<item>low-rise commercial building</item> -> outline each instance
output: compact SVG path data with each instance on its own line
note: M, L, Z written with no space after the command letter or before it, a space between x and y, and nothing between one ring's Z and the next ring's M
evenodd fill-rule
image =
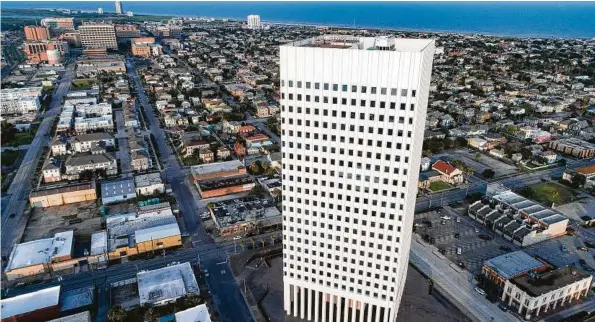
M29 201L32 207L41 207L43 208L87 201L96 200L97 196L95 182L70 185L62 187L50 189L32 191L29 197Z
M281 212L272 204L265 200L262 200L252 197L243 198L225 201L215 203L210 209L211 215L219 231L222 236L227 236L238 233L244 233L250 231L257 231L270 230L280 228L281 224Z
M59 317L60 313L60 305L61 285L51 287L9 298L3 298L1 302L1 322L42 322Z
M592 276L573 267L569 266L543 273L531 273L506 281L501 299L510 306L516 309L518 313L528 319L536 317L543 313L553 310L560 306L578 301L582 298L586 297L591 287L592 280Z
M105 205L124 201L136 198L136 195L134 181L132 178L124 178L124 179L105 181L102 182L101 187L101 193L102 203Z
M137 273L137 280L138 292L141 306L149 305L158 306L174 302L179 298L183 297L189 294L200 295L200 290L190 263L186 262L180 264L172 265L154 270L141 272Z
M138 175L134 177L136 189L136 194L140 196L142 195L147 196L165 193L165 186L161 178L161 174L158 172L154 172L156 173L151 173Z
M231 177L248 173L247 172L245 166L238 160L231 160L233 161L220 162L203 165L199 165L191 167L191 171L193 178L196 182L204 180Z
M0 113L4 115L9 114L17 114L34 113L39 111L41 105L39 99L42 93L42 87L26 87L24 88L12 88L0 90Z
M151 251L165 249L182 245L181 234L169 203L163 203L159 204L140 207L138 213L133 213L110 216L106 218L106 222L108 238L108 254L109 260L116 260L122 257L131 256Z
M175 322L211 322L210 314L207 307L204 303L197 306L175 313Z
M155 39L151 37L145 37L141 38L133 38L131 41L131 48L133 56L146 57L155 56L159 56L163 54L163 50L161 45L155 43Z
M505 190L497 193L492 196L489 204L485 204L481 201L477 201L469 207L469 216L492 229L497 233L516 244L522 246L526 246L566 234L566 230L569 220L559 212L553 209L547 208L533 201L527 199L509 190Z
M525 275L530 272L536 272L545 271L551 269L549 265L534 258L523 251L514 251L516 252L507 253L485 261L482 270L483 275L489 280L502 289L507 281L514 278Z
M41 239L19 244L15 244L9 257L5 272L6 278L10 281L22 278L46 273L51 270L51 264L70 260L72 258L72 254L74 235L74 231L67 231L65 232L57 233L51 238Z

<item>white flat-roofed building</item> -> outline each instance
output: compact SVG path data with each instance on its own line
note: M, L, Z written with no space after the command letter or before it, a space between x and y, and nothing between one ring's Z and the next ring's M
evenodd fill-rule
M23 277L45 273L49 268L49 264L71 259L73 245L74 235L73 231L67 231L65 232L57 233L51 238L41 239L19 244L15 244L9 258L5 271L8 280L14 280Z
M46 322L90 322L92 321L91 316L89 311L86 311L82 312L70 315L56 319L48 321Z
M161 178L161 174L157 172L155 173L151 173L139 175L135 176L134 181L135 179L136 191L137 195L151 195L163 193L165 192L165 186Z
M103 231L97 232L92 234L91 239L90 255L98 255L107 253L108 250L107 245L107 231Z
M0 90L0 114L22 114L38 112L41 106L39 98L42 93L42 87L29 87L25 88L13 88Z
M175 301L175 300L188 294L200 295L199 288L190 263L186 262L179 264L170 266L150 271L141 272L137 274L137 278L138 292L141 306L148 304L156 306L166 304Z
M38 112L41 106L39 99L39 97L22 97L15 100L2 100L0 107L0 113L4 115L9 114L21 114L34 113Z
M233 160L231 161L221 162L199 165L191 167L191 172L195 180L203 180L217 178L222 178L230 176L234 176L246 173L246 169L242 162L238 160Z
M210 314L207 307L204 303L197 306L175 313L175 322L211 322Z
M28 317L33 317L37 311L45 311L43 312L38 312L45 315L59 315L59 308L60 294L61 286L53 286L55 287L46 288L38 291L27 293L10 298L4 298L1 302L2 321L26 321ZM55 310L51 309L55 306Z
M182 235L179 229L177 222L165 225L159 226L138 230L135 233L135 240L137 244L139 243L161 239L169 237ZM159 248L158 246L155 248Z
M75 132L79 134L83 134L89 131L102 130L113 131L114 125L112 116L102 116L100 117L87 118L81 117L75 117L74 124Z
M368 321L395 322L406 278L428 98L435 42L430 39L403 39L383 37L357 37L342 35L325 35L280 46L280 64L282 136L284 260L284 308L287 314L312 321L343 321L349 315L366 316Z
M109 103L100 103L98 104L86 104L80 105L80 104L76 106L76 111L79 116L86 117L87 115L108 116L112 116L112 105Z

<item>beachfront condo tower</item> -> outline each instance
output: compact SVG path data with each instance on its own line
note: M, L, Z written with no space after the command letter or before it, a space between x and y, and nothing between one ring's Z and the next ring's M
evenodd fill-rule
M327 35L286 44L280 47L280 65L282 133L284 309L288 315L311 321L334 322L395 322L406 279L430 81L435 42L430 39L402 39L386 37L357 37L341 35Z

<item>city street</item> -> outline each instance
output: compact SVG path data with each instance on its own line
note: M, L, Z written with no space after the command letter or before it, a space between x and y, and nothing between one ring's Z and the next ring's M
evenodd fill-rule
M32 187L31 181L42 152L43 147L48 145L51 139L51 129L55 118L59 113L62 99L68 91L74 75L74 65L70 65L63 74L58 87L55 91L48 109L38 129L34 139L30 145L7 193L4 198L9 198L2 210L2 229L1 252L2 256L8 256L14 244L20 236L22 230L27 221L23 214L26 207L28 197Z
M438 251L435 247L422 244L414 235L412 238L409 261L431 279L440 290L440 292L448 297L463 313L473 317L477 320L482 321L517 321L514 317L508 313L501 311L496 305L491 303L482 295L475 291L475 286L472 282L471 275L466 271L459 272L451 267L452 263L446 258L441 258L435 255Z
M234 245L224 246L213 244L211 238L206 232L199 217L199 206L186 181L187 175L176 159L175 155L167 141L165 133L159 126L159 121L152 107L149 103L141 80L137 74L135 67L128 58L126 62L129 77L134 80L138 94L139 101L147 116L151 132L154 136L160 153L160 158L164 165L164 175L166 182L170 184L172 190L176 197L181 213L181 231L191 236L192 240L200 243L198 248L182 259L173 259L177 261L185 261L192 260L200 255L200 261L208 270L220 273L216 275L210 273L207 279L212 295L220 316L220 321L252 321L252 316L234 279L226 260L229 252L233 250ZM184 256L184 251L171 256Z

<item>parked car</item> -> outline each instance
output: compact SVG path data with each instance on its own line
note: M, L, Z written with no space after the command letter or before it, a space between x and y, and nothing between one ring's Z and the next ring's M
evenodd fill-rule
M475 291L480 294L485 296L486 294L486 292L482 289L478 287L475 287Z
M439 217L444 220L449 220L452 218L449 216L446 215Z
M501 250L509 252L513 250L508 246L502 245L498 248Z
M458 239L459 237L460 239L460 234L459 233L455 233L454 236L454 237Z
M489 240L493 239L493 237L486 234L480 234L478 237L481 239L485 240Z
M568 247L565 245L561 245L561 250L566 252L567 250L568 252Z
M499 305L498 303L498 308L502 310L503 312L507 312L508 310L508 309L504 304L500 303Z

